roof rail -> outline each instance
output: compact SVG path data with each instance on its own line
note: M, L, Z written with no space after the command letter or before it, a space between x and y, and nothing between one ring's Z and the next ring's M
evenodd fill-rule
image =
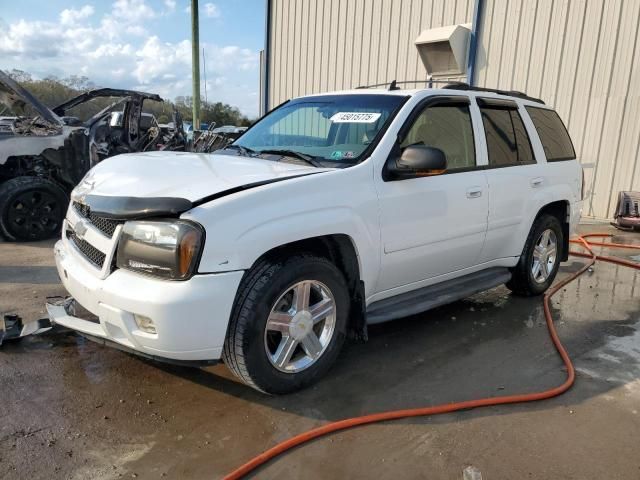
M400 81L394 80L387 82L377 84L365 85L356 87L356 89L364 89L380 87L388 87L388 90L398 90L400 89L399 85L414 84L425 84L425 88L432 88L434 84L445 84L440 88L448 89L489 92L520 98L539 103L544 104L546 103L542 100L534 97L531 97L522 92L514 90L503 90L472 86L464 82L452 82L448 80L436 80L428 78L426 79Z
M545 104L543 100L533 97L531 97L522 92L514 90L506 90L494 89L482 87L472 86L464 82L451 82L441 88L446 89L464 90L475 91L481 91L495 93L519 98L524 99L538 103Z
M397 85L416 84L425 84L425 88L431 88L433 84L450 84L450 81L443 80L423 79L415 80L400 81L394 80L387 82L377 84L365 85L356 87L356 89L363 89L380 87L384 86L388 86L388 90L398 90L401 88Z
M378 83L371 85L362 85L355 88L358 90L368 88L387 87L387 90L400 90L399 85L417 84L424 83L426 88L432 88L434 84L444 84L443 88L454 90L470 90L476 92L488 92L520 98L534 102L545 104L540 98L531 97L525 93L514 90L499 90L495 88L476 87L464 82L453 82L449 80L435 80L428 78L417 80L391 80L390 82Z

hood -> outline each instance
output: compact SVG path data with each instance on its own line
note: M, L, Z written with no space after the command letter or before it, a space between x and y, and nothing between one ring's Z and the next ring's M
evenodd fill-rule
M25 105L30 105L46 121L54 125L62 125L63 123L61 119L27 90L21 86L6 74L0 70L0 101L6 104L12 109L24 109Z
M85 103L92 99L100 97L116 97L120 98L127 97L136 97L142 100L148 99L158 102L163 102L163 99L158 95L145 92L131 90L108 88L101 88L85 92L70 99L54 108L53 111L56 115L64 116L68 110L80 104Z
M74 190L74 197L98 196L103 197L172 198L185 199L195 205L201 201L222 196L227 192L232 193L247 186L253 186L298 176L332 170L272 161L258 158L218 154L167 152L143 152L120 155L109 158L96 165Z

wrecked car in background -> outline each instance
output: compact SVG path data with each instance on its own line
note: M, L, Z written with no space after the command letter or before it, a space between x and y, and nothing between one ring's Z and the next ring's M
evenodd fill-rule
M162 150L182 151L186 142L181 119L177 111L173 113L173 128L161 128L153 115L143 112L144 101L164 102L159 95L135 91L106 88L89 91L74 97L51 110L6 74L0 71L0 234L9 241L34 241L49 238L57 234L61 226L68 204L68 194L89 169L107 157L123 153ZM98 98L114 99L110 103L85 121L71 114L74 108Z
M208 127L194 134L193 144L191 151L199 153L212 153L218 150L221 150L239 138L249 127L240 127L232 125L227 125L216 128L216 124L212 122Z

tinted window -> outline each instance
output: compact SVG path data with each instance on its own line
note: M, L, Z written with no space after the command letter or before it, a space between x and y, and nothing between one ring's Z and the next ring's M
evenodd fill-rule
M555 161L575 159L576 155L569 135L562 121L556 111L532 107L525 107L530 116L537 131L545 152L545 155L548 161Z
M452 170L476 166L475 157L475 152L472 125L468 106L441 106L426 107L415 120L400 146L405 147L409 145L418 144L429 146L441 149L445 154L447 162L447 169Z
M481 108L481 111L487 144L490 166L503 166L535 163L531 145L525 128L517 110Z

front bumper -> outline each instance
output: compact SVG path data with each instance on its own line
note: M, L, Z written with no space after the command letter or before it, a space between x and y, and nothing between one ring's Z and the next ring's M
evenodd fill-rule
M81 306L97 317L97 319L80 318L69 312L68 305L49 304L47 308L51 321L79 332L107 344L113 342L127 350L137 352L149 357L188 362L218 360L221 356L228 323L237 288L243 275L242 271L215 274L197 275L187 281L175 282L157 279L121 269L115 271L104 279L98 278L75 253L68 251L63 241L58 241L54 248L57 269L63 285ZM135 319L136 314L152 319L157 333L148 333L140 329Z
M38 319L33 321L25 322L19 315L5 315L0 318L0 347L5 340L15 340L27 336L45 332L51 329L51 325L48 319Z

